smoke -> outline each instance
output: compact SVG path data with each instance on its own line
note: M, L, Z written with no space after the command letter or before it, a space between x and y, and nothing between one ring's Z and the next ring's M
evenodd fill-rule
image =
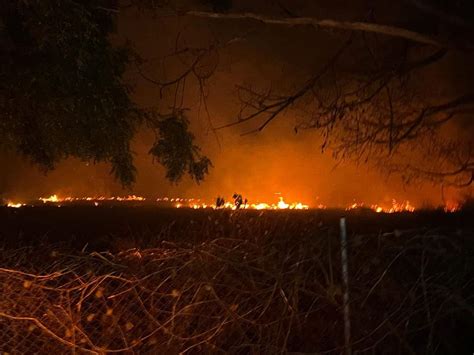
M330 206L344 206L353 202L380 203L393 200L407 200L417 206L442 204L441 188L429 184L405 186L396 176L387 176L369 166L346 161L340 162L320 151L321 140L316 131L306 131L295 134L293 128L298 119L295 113L288 112L260 133L241 135L256 127L254 122L216 131L211 128L234 121L240 105L236 97L235 85L245 83L266 87L288 88L293 83L303 80L313 68L317 68L345 37L341 34L328 35L308 28L296 29L278 28L246 23L240 26L234 23L216 24L197 19L147 16L126 10L121 16L115 40L120 41L127 39L147 62L144 67L148 76L165 79L176 77L186 66L181 57L164 58L179 46L205 46L217 39L221 44L234 38L240 39L217 53L218 69L207 83L205 92L207 107L206 111L197 82L187 81L183 105L191 109L188 113L192 123L191 127L204 153L210 157L214 166L205 182L198 185L186 178L178 185L169 183L165 178L165 170L159 165L154 163L147 153L153 139L147 131L140 132L133 143L138 179L132 191L125 190L109 176L110 167L102 164L94 165L70 159L60 164L55 171L45 175L27 162L11 155L3 157L0 190L5 197L30 199L53 194L81 196L138 194L147 197L170 196L203 198L211 201L218 195L229 197L235 192L241 193L251 201L275 202L280 194L288 201L300 201L313 206L320 203ZM163 94L157 86L144 80L131 68L128 79L135 83L135 99L142 107L153 107L166 112L175 100L175 90L167 90ZM455 197L457 191L445 191L445 198ZM367 9L361 6L356 13L361 14Z

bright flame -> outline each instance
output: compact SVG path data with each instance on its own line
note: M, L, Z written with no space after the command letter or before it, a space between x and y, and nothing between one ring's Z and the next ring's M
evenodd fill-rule
M60 201L60 200L56 194L55 194L49 197L45 198L43 197L39 198L43 203L49 203L47 202L56 203Z
M359 209L364 207L364 203L360 203L354 202L354 203L345 208L345 210L349 211L350 210Z
M453 213L459 211L461 208L460 204L456 202L450 201L449 202L448 201L444 207L444 211L448 213Z
M253 206L254 206L256 210L259 210L270 209L270 205L269 205L265 203L258 203L260 204L252 205Z
M278 210L289 209L302 210L309 209L309 206L299 202L289 204L284 201L281 196L276 204L270 204L261 202L250 204L242 204L239 209L260 210ZM200 200L192 199L174 199L174 201L182 201L173 205L175 206L173 207L180 208L186 207L194 209L204 209L208 208L217 209L227 209L236 210L237 208L234 203L229 202L225 202L224 205L218 207L214 204L199 203ZM164 199L159 199L159 201L163 201Z
M208 208L217 209L238 209L232 201L227 202L222 206L218 207L214 204L210 204L194 198L168 197L162 197L154 199L148 199L144 197L134 195L105 197L107 196L94 196L74 197L70 196L62 197L56 194L46 197L42 197L37 199L43 203L53 204L59 207L65 203L86 202L99 206L103 202L110 202L121 203L126 202L151 203L165 203L165 205L170 205L176 208L181 208L204 209ZM386 203L367 205L363 202L355 201L344 208L348 211L359 209L364 209L371 210L377 213L389 213L414 212L415 208L408 200L402 202L392 199L391 203ZM306 210L310 207L300 202L287 203L281 195L276 203L257 202L253 203L242 204L239 209L264 210ZM450 201L443 207L445 212L455 212L460 210L460 206L457 202ZM15 201L7 201L6 207L19 208L26 205ZM317 199L317 205L311 208L320 209L325 209L329 208Z
M25 206L25 204L19 203L8 201L6 206L10 208L19 208L23 206Z
M390 213L409 212L414 212L416 208L412 205L411 205L409 201L401 202L397 202L394 198L392 201L392 205L387 207L377 205L377 204L371 206L371 209L378 213Z
M117 197L116 200L119 201L143 201L147 200L143 197L138 196L134 195L128 195L130 196L122 197Z
M279 209L287 209L291 206L289 204L285 203L282 197L281 198L280 196L279 201L277 205Z
M123 196L111 197L100 196L88 197L73 197L69 196L65 197L59 197L55 194L48 197L42 197L38 199L44 203L49 203L72 202L76 202L87 201L91 202L104 201L117 201L121 202L128 201L146 201L146 198L140 196L132 195L121 197Z

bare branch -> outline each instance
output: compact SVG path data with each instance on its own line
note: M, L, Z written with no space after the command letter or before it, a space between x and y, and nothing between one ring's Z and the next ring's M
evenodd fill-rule
M440 39L403 28L366 22L354 22L340 21L329 19L319 19L312 17L300 17L278 18L252 13L222 13L195 11L186 11L183 15L206 18L229 20L253 20L266 24L290 26L311 26L318 29L331 29L351 31L373 33L381 34L386 36L402 38L410 41L442 48L453 48L452 43L447 43Z
M306 84L290 96L278 98L276 101L270 104L263 103L269 99L268 94L265 98L258 94L256 95L257 99L260 103L260 108L251 114L244 117L240 117L238 121L219 127L218 129L229 127L251 120L263 114L267 114L269 117L258 128L247 133L252 133L257 131L261 131L274 119L298 100L311 91L320 79L335 63L344 52L352 43L352 36L339 49L313 77L306 82ZM254 107L252 104L247 102L247 106Z
M421 111L417 119L414 121L412 123L405 132L398 137L397 141L399 142L404 140L408 138L423 122L425 118L436 114L441 112L445 112L453 109L457 109L465 105L474 104L474 95L468 94L450 101L446 103L426 108ZM448 120L436 121L439 123L444 123ZM449 119L453 117L453 115L448 115Z

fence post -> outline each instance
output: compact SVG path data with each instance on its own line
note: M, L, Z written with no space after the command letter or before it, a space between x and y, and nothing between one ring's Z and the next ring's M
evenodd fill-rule
M341 217L340 222L341 251L342 277L344 286L343 297L344 326L345 353L347 355L351 355L352 351L351 346L351 327L350 318L349 295L349 282L348 267L347 244L346 219Z

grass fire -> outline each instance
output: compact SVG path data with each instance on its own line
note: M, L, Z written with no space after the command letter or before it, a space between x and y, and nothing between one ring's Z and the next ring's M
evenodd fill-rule
M5 354L399 354L474 354L474 9L473 0L277 0L10 0L0 3L0 355Z
M27 202L18 202L11 200L7 200L6 207L15 208L19 208L25 206L41 206L40 202L43 204L61 206L65 204L88 204L97 206L102 203L110 204L131 203L146 205L154 205L164 207L186 208L199 209L233 209L276 210L283 210L288 209L292 210L323 209L327 209L327 205L319 204L316 206L311 206L298 202L286 203L283 197L278 197L278 202L269 203L263 202L249 203L247 199L242 203L237 205L235 200L231 202L227 202L221 197L222 203L208 203L204 202L200 199L191 198L169 197L161 197L154 199L150 199L143 197L134 195L105 197L106 196L82 197L73 197L69 196L63 197L54 194L47 197L43 197ZM328 207L333 209L342 208L348 211L358 209L369 209L378 213L415 212L415 207L411 205L409 201L399 202L392 198L391 203L383 205L375 204L367 206L363 203L353 203L347 206L334 206ZM455 205L442 207L447 211L452 212L456 211L459 207Z

